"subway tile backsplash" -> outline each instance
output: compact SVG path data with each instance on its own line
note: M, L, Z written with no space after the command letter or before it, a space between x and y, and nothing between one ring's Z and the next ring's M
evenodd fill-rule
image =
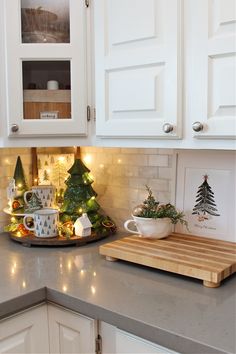
M118 227L122 229L124 221L129 218L133 208L144 200L147 194L145 188L146 183L151 187L156 198L162 202L166 203L173 200L173 192L175 165L175 155L173 150L169 149L160 149L114 148L81 147L81 156L85 164L89 168L94 179L93 188L98 193L97 200L104 212L114 219ZM4 214L2 210L7 204L6 188L9 180L13 175L16 161L18 154L21 158L27 180L30 186L31 178L31 150L28 148L8 148L6 149L0 149L0 228L1 232L4 226L7 222L8 216ZM44 153L60 153L65 152L63 148L54 149L40 148L40 151Z
M82 148L82 157L94 177L94 182L93 187L98 194L97 201L105 212L114 219L120 229L122 229L124 221L129 218L134 207L142 202L147 196L145 185L149 185L152 189L155 196L159 201L165 203L173 201L173 181L175 170L175 156L173 151L168 148L168 151L156 149L114 148L85 148Z

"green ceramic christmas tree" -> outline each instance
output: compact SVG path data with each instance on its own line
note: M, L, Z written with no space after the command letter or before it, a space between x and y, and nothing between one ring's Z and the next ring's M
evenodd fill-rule
M64 194L64 200L61 209L61 221L64 223L70 221L75 222L77 218L81 216L83 213L87 213L88 216L92 225L93 230L102 234L110 233L111 231L115 231L115 226L109 217L103 215L98 212L100 207L96 200L97 194L92 187L93 180L89 174L90 171L84 164L80 159L76 159L72 167L67 172L71 175L67 179L65 183L67 187Z

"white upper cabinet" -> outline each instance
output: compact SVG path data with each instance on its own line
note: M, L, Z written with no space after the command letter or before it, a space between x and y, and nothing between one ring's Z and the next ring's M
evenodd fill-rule
M78 135L85 136L87 132L87 108L86 25L87 10L85 1L71 0L50 0L46 1L24 0L4 0L2 5L4 12L4 36L6 52L6 88L7 106L8 136L14 137L51 136L69 136Z
M236 0L188 0L189 12L191 14L190 33L192 41L188 43L191 48L190 57L190 69L192 73L191 77L192 83L190 89L191 102L189 102L191 110L192 123L197 122L202 123L193 125L194 136L201 138L236 138Z
M182 75L181 70L181 32L182 2L178 0L102 0L94 1L95 35L95 71L97 135L103 137L153 137L179 139L182 133L181 112Z

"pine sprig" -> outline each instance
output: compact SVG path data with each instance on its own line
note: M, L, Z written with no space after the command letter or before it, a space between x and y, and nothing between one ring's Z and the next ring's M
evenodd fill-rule
M184 218L184 213L182 212L177 211L177 210L174 205L170 204L171 203L165 204L160 204L160 202L156 201L154 196L150 187L146 185L146 187L148 194L147 198L144 201L141 208L140 212L137 216L145 218L155 218L153 219L162 218L169 218L173 224L177 224L179 222L187 227L187 222Z

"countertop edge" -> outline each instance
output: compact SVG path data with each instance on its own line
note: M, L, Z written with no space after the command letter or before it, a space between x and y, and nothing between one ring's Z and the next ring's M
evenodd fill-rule
M155 327L143 322L141 322L96 305L82 300L48 287L43 287L19 296L7 301L1 303L0 312L0 320L8 317L42 303L50 302L94 319L106 322L119 328L120 329L155 343L159 345L184 354L194 354L198 353L211 354L234 354L223 351L195 341L186 337L180 336L174 333L165 330L161 328Z
M1 302L0 311L0 320L32 307L46 301L46 287L43 287L38 289L16 297L2 303Z
M146 323L135 320L88 302L79 299L47 287L46 290L46 300L48 301L97 320L103 321L115 326L120 329L155 343L159 345L184 354L194 354L198 353L211 354L233 354L192 340L186 337L180 336L157 327L154 327Z

